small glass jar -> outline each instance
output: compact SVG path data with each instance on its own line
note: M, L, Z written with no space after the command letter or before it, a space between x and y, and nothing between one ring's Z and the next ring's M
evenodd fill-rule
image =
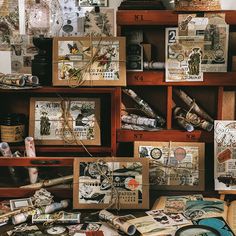
M14 114L9 114L1 115L0 119L1 131L1 140L2 142L6 142L12 144L17 144L23 142L25 137L25 131L26 117L24 114L20 114L12 113Z

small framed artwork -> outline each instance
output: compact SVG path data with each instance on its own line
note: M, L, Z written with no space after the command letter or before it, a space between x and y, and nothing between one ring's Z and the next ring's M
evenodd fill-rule
M126 84L125 41L125 37L55 37L53 41L53 85L56 86L125 86Z
M204 165L205 155L205 143L183 142L134 142L134 157L149 159L150 161L149 178L150 184L154 189L171 190L179 190L194 191L198 190L200 191L204 190L205 184L205 169Z
M100 98L81 98L69 97L65 98L45 97L30 98L30 110L29 133L35 140L35 144L40 145L101 145L100 128Z
M12 211L25 207L33 207L32 199L30 198L24 198L20 199L14 199L10 200L10 205L11 211Z
M76 209L103 209L107 207L112 207L117 206L116 203L123 209L149 209L149 194L148 171L148 159L126 158L106 158L102 160L98 158L75 158L74 163L74 177L73 200L73 207Z

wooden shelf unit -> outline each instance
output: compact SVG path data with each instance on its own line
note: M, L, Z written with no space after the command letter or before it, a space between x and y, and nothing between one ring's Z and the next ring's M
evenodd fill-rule
M60 167L68 167L73 168L73 164L74 158L72 157L62 157L64 158L56 157L43 157L31 158L27 157L23 158L2 158L1 156L0 161L0 166L3 167L49 167L53 168ZM33 195L37 189L35 188L20 188L20 186L16 187L17 186L13 187L8 186L10 187L0 187L0 197L3 198L12 198L14 195L14 198L19 198ZM47 190L51 192L55 197L62 198L71 198L73 190L73 188L71 187L65 187L61 188L53 186L52 187L48 187ZM8 175L8 179L10 178Z
M225 90L236 90L236 72L212 73L204 73L204 82L165 82L165 70L145 70L142 72L127 72L127 86L135 91L141 97L145 100L149 95L149 90L152 91L156 89L157 93L164 90L162 101L164 101L162 111L165 111L164 115L166 119L166 126L163 130L157 131L138 131L119 129L117 131L117 139L119 150L121 155L125 155L123 149L128 147L131 154L133 151L133 142L138 141L152 141L201 142L206 143L206 168L212 168L214 156L214 151L213 147L214 137L213 131L209 132L201 130L196 130L190 133L178 128L173 119L172 114L173 98L175 98L173 91L176 87L182 89L189 95L215 119L222 120L222 114L223 96ZM176 27L178 24L178 12L166 10L119 10L117 13L117 35L124 36L126 32L134 30L142 30L144 33L144 43L149 43L153 45L152 51L153 57L153 61L164 62L165 46L165 27ZM219 194L214 190L213 171L209 170L209 174L205 176L206 187L204 193L207 196L215 196ZM226 14L226 21L230 26L230 32L236 31L236 11L220 11ZM160 95L153 101L150 99L147 101L154 110L158 107ZM174 192L159 191L152 194L156 196L171 194ZM117 127L121 127L121 123ZM175 194L178 195L178 190Z
M120 10L118 11L117 12L117 25L120 26L136 25L141 26L157 25L160 26L177 26L178 24L178 14L179 12L168 10ZM230 25L236 25L236 20L235 11L234 11L228 10L230 11L218 11L226 14L226 23ZM120 32L118 28L118 33Z
M149 131L138 131L119 129L117 132L117 141L120 142L125 142L146 141L165 141L188 142L201 142L212 143L213 141L213 134L214 133L205 131L199 130L194 131L190 133L186 131L178 130L171 130Z
M46 86L41 88L26 90L0 90L0 96L1 100L0 105L1 109L1 113L22 113L28 116L29 114L29 102L31 97L99 97L101 100L101 138L102 142L101 146L86 146L86 148L93 156L98 157L115 156L117 147L116 134L118 121L117 116L120 112L120 107L121 87L80 87L76 88L64 87L54 87ZM7 176L8 171L5 167L12 166L16 166L16 168L23 168L24 174L22 181L23 181L25 186L30 183L27 180L27 171L24 167L40 166L42 168L41 179L47 178L45 179L57 178L59 174L69 173L67 174L69 175L73 174L73 158L88 157L89 155L85 149L81 146L74 146L70 145L60 146L53 145L49 146L36 145L36 150L37 158L0 158L0 168ZM37 189L28 189L20 188L14 184L8 175L9 183L8 185L3 175L0 190L0 197L3 198L32 196ZM72 198L73 185L66 187L57 186L48 188L49 191L55 196L59 198ZM25 146L23 145L10 145L12 152L18 150L23 154L25 150ZM48 169L50 167L54 169L55 175ZM48 170L49 174L45 174ZM69 158L68 156L73 156Z

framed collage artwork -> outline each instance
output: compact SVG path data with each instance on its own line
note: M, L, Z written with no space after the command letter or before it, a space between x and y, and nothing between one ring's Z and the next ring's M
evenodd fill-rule
M80 144L89 145L101 145L100 124L100 98L67 98L39 97L37 98L31 98L30 103L30 116L29 135L35 138L35 143L38 145L82 145Z
M154 189L173 190L186 190L191 191L200 190L204 190L205 181L204 170L205 147L204 143L173 142L172 142L134 142L134 157L149 159L150 161L150 169L149 174L150 184Z
M114 199L119 199L119 204L122 209L147 209L149 206L149 194L148 171L148 160L133 158L106 158L102 160L98 158L75 158L74 163L74 177L73 200L73 207L76 209L101 209L110 206L114 203L113 208L115 205Z
M125 37L56 37L53 41L53 86L58 86L125 86L126 84L125 48Z

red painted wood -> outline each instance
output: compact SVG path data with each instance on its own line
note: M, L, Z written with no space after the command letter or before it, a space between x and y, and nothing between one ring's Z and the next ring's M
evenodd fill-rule
M120 10L118 11L117 12L117 25L128 25L156 25L173 26L177 26L178 24L178 12L167 10L127 10ZM231 25L236 25L236 11L219 11L226 14L226 22Z
M236 72L211 73L204 73L204 81L202 82L165 82L165 72L163 71L145 71L143 72L128 72L127 75L127 84L130 86L143 86L141 85L150 86L156 85L167 86L236 86Z
M213 132L209 132L198 130L192 132L188 132L179 130L163 130L151 132L149 131L141 131L123 130L121 129L117 131L117 141L120 142L124 142L145 141L166 141L187 142L201 142L212 143L213 141Z

